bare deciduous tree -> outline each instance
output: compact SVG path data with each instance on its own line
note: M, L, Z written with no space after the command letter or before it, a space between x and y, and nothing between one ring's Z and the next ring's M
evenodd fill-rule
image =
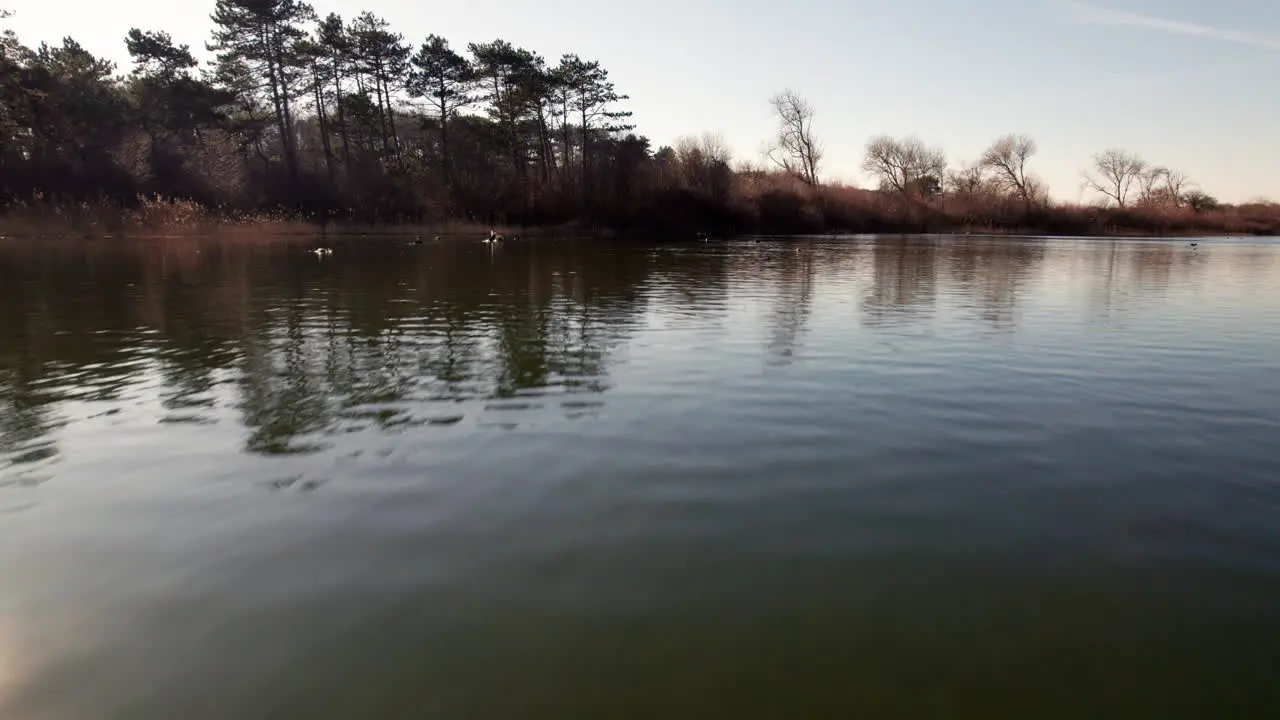
M948 171L946 181L946 189L955 194L972 196L985 194L991 186L991 179L987 174L987 169L982 162L971 164L966 164L955 170Z
M809 185L817 185L819 165L823 156L823 148L813 135L812 123L815 111L812 105L795 91L788 89L773 96L770 101L778 122L777 136L766 152L767 158L787 172L800 178Z
M1160 166L1153 166L1145 169L1136 175L1136 180L1138 187L1138 203L1143 206L1152 206L1160 204L1164 198L1162 193L1164 176L1168 169Z
M1115 201L1118 207L1124 208L1131 188L1134 182L1139 180L1147 170L1147 163L1134 154L1119 149L1110 149L1094 156L1094 167L1099 177L1085 173L1084 178L1085 187L1098 192Z
M733 155L722 134L708 131L702 134L701 137L683 136L676 141L674 149L675 158L686 187L705 190L718 198L727 194L731 180Z
M713 162L720 165L729 166L733 160L733 152L723 134L718 131L706 131L699 137L697 141L705 156Z
M1210 212L1219 208L1219 203L1217 199L1210 195L1199 190L1193 189L1185 193L1185 203L1196 213Z
M946 171L945 155L941 149L928 147L916 136L898 139L882 134L867 142L862 168L876 176L882 189L908 196L927 198L939 190Z
M1164 189L1170 202L1177 208L1181 208L1184 204L1186 199L1186 195L1190 181L1186 174L1180 171L1172 169L1166 169L1164 175Z
M1017 197L1028 207L1042 195L1043 186L1033 177L1027 174L1027 163L1037 150L1036 144L1030 136L1009 134L995 140L983 154L980 161L981 165L993 171L1000 186L1007 192Z
M1028 199L1028 203L1032 205L1046 205L1049 200L1047 184L1038 177L1032 176L1027 179L1026 191Z
M1162 166L1155 166L1146 169L1137 176L1140 204L1147 206L1171 206L1179 209L1183 206L1189 181L1185 173Z

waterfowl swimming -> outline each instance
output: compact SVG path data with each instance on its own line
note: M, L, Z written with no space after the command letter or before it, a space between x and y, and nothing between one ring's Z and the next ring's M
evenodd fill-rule
M489 243L503 242L503 236L498 234L493 230L491 228L490 235L483 241Z
M332 255L332 249L326 248L316 248L310 252L312 252L319 256Z
M1191 242L1190 245L1192 247L1198 247L1198 242Z

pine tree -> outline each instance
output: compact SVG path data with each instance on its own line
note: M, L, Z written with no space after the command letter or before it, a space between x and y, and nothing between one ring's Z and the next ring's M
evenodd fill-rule
M580 136L581 185L584 201L589 191L590 143L592 134L620 132L634 129L634 125L620 121L632 116L632 112L613 109L615 104L630 98L618 94L613 83L608 80L608 72L595 61L585 61L572 53L562 57L557 73L566 87L570 105L578 116Z
M302 70L296 46L307 36L301 25L316 17L311 6L298 0L217 0L212 18L216 27L208 49L217 52L219 60L227 68L233 67L235 60L258 81L257 85L267 94L273 112L290 181L296 188L298 177L297 143L295 135L293 101L301 94L297 83Z
M379 118L379 127L382 137L384 157L399 156L399 146L394 117L393 94L406 74L411 50L404 42L402 34L390 32L387 21L369 12L363 12L354 22L350 32L354 45L361 73L372 82Z
M411 97L428 97L439 124L439 141L442 178L447 187L452 182L452 159L450 151L448 130L453 117L460 109L474 103L475 72L470 62L450 48L447 39L430 34L411 61L411 68L409 72L408 90Z
M353 63L352 43L347 29L341 17L335 13L331 13L318 24L315 41L324 51L332 89L332 95L336 116L337 127L342 144L343 165L349 171L351 166L350 137L345 109L347 104L342 82L350 76Z

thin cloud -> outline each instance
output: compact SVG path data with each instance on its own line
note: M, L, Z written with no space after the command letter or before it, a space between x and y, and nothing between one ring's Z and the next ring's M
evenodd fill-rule
M1211 39L1239 44L1272 49L1280 49L1280 40L1238 30L1234 30L1110 9L1074 0L1061 0L1061 4L1065 7L1074 20L1088 24L1131 27L1158 31L1174 34Z

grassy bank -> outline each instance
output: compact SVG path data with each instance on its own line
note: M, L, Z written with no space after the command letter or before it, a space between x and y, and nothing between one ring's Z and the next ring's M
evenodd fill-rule
M19 237L93 237L170 234L177 235L268 233L278 235L287 234L436 235L445 236L483 236L494 230L507 236L600 235L602 231L590 232L578 224L560 224L521 228L517 226L484 224L465 220L368 222L336 219L283 210L247 212L207 207L190 200L139 196L134 204L127 206L106 202L61 205L38 198L0 208L0 236Z
M1259 203L1202 210L1173 206L1116 208L1057 204L1026 206L1005 199L943 195L926 201L839 185L809 186L786 176L739 177L727 191L716 195L679 188L656 192L641 206L588 223L549 223L533 227L499 223L494 225L465 220L424 221L407 217L386 222L349 221L285 210L244 212L208 207L190 200L140 196L128 207L108 202L59 205L39 198L9 205L0 212L0 236L98 236L144 234L231 234L248 232L282 234L347 233L375 235L424 234L447 236L481 236L492 228L508 236L597 236L641 234L687 237L697 232L791 234L852 233L961 233L1078 236L1280 235L1280 204Z

